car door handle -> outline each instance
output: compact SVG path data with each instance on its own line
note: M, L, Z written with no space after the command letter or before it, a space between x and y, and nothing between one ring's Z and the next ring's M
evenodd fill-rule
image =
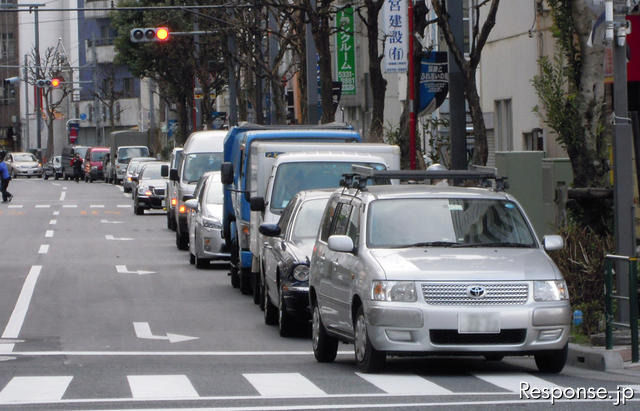
M271 245L265 244L264 247L266 249L272 249L273 247Z

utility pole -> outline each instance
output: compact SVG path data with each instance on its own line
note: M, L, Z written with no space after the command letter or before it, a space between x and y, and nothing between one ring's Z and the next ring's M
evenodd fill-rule
M614 127L613 153L614 157L614 192L616 255L635 257L634 206L633 207L632 133L631 122L628 110L627 69L626 52L626 32L627 22L625 18L627 10L626 1L616 0L616 13L613 12L613 0L608 0L605 4L605 15L614 19L606 18L607 28L606 36L607 40L612 40L614 71ZM629 295L638 291L629 288L629 265L625 262L616 262L616 286L620 295ZM619 300L619 306L618 313L621 321L629 321L629 300Z
M274 68L276 63L275 61L279 46L278 39L274 32L278 29L276 20L274 14L270 11L268 11L268 24L270 33L268 37L269 39L269 65L272 71ZM268 92L270 104L270 110L269 115L270 119L269 124L277 124L277 114L276 106L274 103L274 81L280 81L280 79L275 79L271 78L269 85L269 90Z
M237 105L237 96L235 72L234 60L236 55L236 47L235 34L231 31L227 36L227 45L229 54L229 58L227 60L227 67L229 79L229 113L228 120L229 128L238 124ZM226 8L226 13L231 17L233 10L230 8Z
M35 41L36 73L37 73L36 80L37 80L43 77L40 58L39 47L39 28L38 5L33 6L34 12ZM36 108L37 134L37 150L41 153L41 137L42 115L42 89L37 87Z
M23 71L24 75L25 97L25 129L22 136L23 142L22 147L19 147L19 149L26 149L30 148L30 130L29 107L29 94L28 69L28 56L26 53L24 56L24 67ZM26 135L26 141L24 140Z
M409 145L410 167L412 170L416 169L416 125L415 100L415 93L414 58L414 53L413 16L413 0L408 0L407 12L408 16L408 70L408 97L409 119Z
M92 75L93 79L94 95L94 112L96 121L95 128L96 144L101 145L100 121L101 111L99 108L100 106L100 100L98 95L99 91L98 86L98 80L97 75L98 67L95 35L92 35L91 42L91 49L93 61L93 71Z
M307 102L308 124L318 124L320 120L319 96L318 89L318 81L317 74L318 70L317 65L317 51L313 37L311 23L306 23L306 58L307 92ZM310 2L313 13L316 9L316 0L311 0Z
M463 170L467 168L466 147L466 113L464 91L464 76L451 51L448 58L449 62L449 104L450 116L449 127L451 151L451 169L456 170ZM463 7L461 0L447 0L447 10L449 14L449 21L456 45L460 50L464 51Z

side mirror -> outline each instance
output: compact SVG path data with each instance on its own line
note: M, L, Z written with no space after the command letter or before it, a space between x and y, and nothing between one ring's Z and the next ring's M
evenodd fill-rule
M184 203L187 208L197 211L199 206L197 199L190 199L186 201Z
M259 227L259 232L265 236L270 237L276 237L280 235L281 233L280 227L276 224L272 224L264 223L266 224L261 224Z
M188 201L194 198L192 195L185 195L184 197L183 195L182 201L186 203Z
M169 177L171 181L175 181L175 182L179 181L178 170L174 168L172 168L169 172Z
M131 181L136 182L140 181L138 180L140 179L136 176L132 176L131 179Z
M164 177L168 177L169 175L169 169L168 165L162 165L161 168L161 176Z
M342 252L349 253L353 252L354 248L353 240L349 236L343 235L333 235L328 238L328 246L330 250L338 252Z
M221 182L224 184L233 184L234 177L233 168L233 164L230 162L223 162L221 165Z
M250 210L252 211L256 211L263 212L265 209L265 202L263 197L251 197L250 200Z
M564 246L564 242L562 236L558 235L548 235L544 236L543 241L544 249L548 251L561 250Z

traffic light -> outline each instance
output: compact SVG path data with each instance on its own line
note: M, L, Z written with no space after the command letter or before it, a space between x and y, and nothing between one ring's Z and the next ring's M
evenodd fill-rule
M60 78L55 78L51 79L51 87L56 88L58 88L61 84L62 82Z
M164 27L159 27L155 28L135 28L130 31L130 38L131 42L163 42L169 40L170 32L168 28Z
M51 79L37 79L36 82L36 86L40 88L50 87L51 85Z

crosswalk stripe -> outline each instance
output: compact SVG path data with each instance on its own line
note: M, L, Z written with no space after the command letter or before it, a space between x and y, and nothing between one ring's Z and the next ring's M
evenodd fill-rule
M8 208L12 209L16 209L23 208L23 205L9 205Z
M521 384L529 384L529 387L542 389L543 388L551 388L558 387L558 385L526 373L493 373L489 374L475 373L474 376L489 383L504 389L508 391L517 393L520 392Z
M46 204L38 204L40 205L35 205L35 208L50 208L50 205Z
M451 391L419 376L414 375L388 374L371 374L355 373L360 377L373 385L389 394L394 394L437 395L451 395Z
M104 208L104 205L90 205L90 208Z
M67 204L63 205L63 208L76 208L78 207L77 204Z
M51 401L60 400L65 393L73 377L71 376L41 376L37 377L13 377L0 393L0 402L16 402L28 399L32 401Z
M198 398L199 396L197 392L186 375L128 375L127 377L133 398L150 398L154 399L159 398Z
M129 204L120 204L122 205L117 205L118 208L128 208L132 206Z
M291 395L293 389L297 395L302 396L308 395L317 396L327 394L305 377L299 373L258 373L254 374L242 374L256 390L263 396L286 396Z

